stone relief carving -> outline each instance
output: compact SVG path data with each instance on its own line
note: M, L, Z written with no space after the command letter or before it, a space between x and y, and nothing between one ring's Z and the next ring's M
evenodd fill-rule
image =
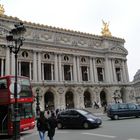
M40 40L47 41L53 41L52 38L52 34L50 33L45 33L40 35Z
M130 90L129 97L130 100L134 100L135 99L135 95L133 91L134 90Z
M114 47L110 50L113 51L114 51L118 53L126 54L127 52L123 49L119 47Z
M57 92L60 94L64 94L64 88L58 88Z
M83 93L83 89L79 87L80 88L76 88L78 89L76 90L78 94L79 94Z
M1 56L5 56L6 54L6 52L4 48L0 47L0 54Z

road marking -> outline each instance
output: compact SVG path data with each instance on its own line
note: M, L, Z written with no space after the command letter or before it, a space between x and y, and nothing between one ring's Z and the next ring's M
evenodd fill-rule
M130 138L130 139L127 140L140 140L140 139L139 139Z
M61 133L59 134L63 133L61 134L65 133L63 134L68 133L70 132L67 131L56 131L56 133Z
M116 137L117 136L105 135L100 134L88 133L83 133L81 134L89 135L100 136L101 137L112 138L112 139Z

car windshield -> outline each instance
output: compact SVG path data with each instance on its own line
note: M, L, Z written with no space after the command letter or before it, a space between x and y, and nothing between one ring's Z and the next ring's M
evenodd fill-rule
M83 110L77 110L80 114L85 115L90 114L90 112Z

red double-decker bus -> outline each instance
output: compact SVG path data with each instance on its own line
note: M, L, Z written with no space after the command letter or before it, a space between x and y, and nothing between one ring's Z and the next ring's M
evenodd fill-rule
M7 75L9 76L6 76L0 77L0 134L12 135L13 133L13 129L14 111L14 107L15 101L14 94L14 90L15 76ZM16 101L18 105L18 116L20 119L20 132L24 132L22 131L33 129L35 126L35 120L33 108L33 105L34 99L31 84L29 78L20 76L18 76L17 79L17 83L18 97Z

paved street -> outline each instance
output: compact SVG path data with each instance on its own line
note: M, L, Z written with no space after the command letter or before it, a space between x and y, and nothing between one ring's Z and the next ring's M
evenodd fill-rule
M56 134L54 138L54 140L140 140L140 118L130 118L113 121L104 116L103 119L103 124L100 128L87 130L80 129L70 129L56 130ZM21 136L21 140L39 140L38 133L36 130L33 130L31 134L31 132L25 133ZM48 138L45 139L48 140Z

